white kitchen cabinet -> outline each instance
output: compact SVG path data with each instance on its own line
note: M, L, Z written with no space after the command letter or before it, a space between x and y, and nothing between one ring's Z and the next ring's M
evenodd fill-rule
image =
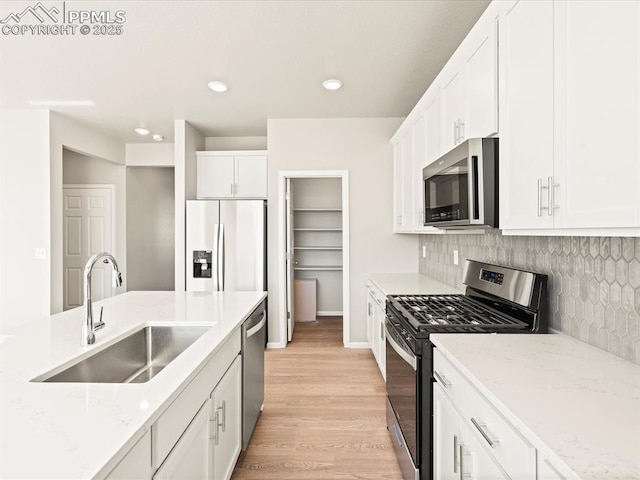
M105 477L109 480L147 480L152 477L151 458L151 434L147 431L143 436L110 473Z
M640 61L640 2L580 1L533 1L520 1L507 3L500 22L500 106L500 174L501 194L500 209L501 227L506 233L573 234L586 231L596 235L619 234L637 234L640 223L640 154L637 139L640 128ZM593 35L593 25L598 25L598 35Z
M463 439L464 425L463 420L444 393L442 388L438 383L434 383L433 396L433 462L434 478L438 480L457 480L461 479L460 470L460 446L464 443Z
M515 478L525 480L536 480L536 449L475 388L464 376L438 349L434 349L434 376L436 380L434 384L434 472L440 472L443 476L435 475L436 480L450 478L452 465L458 474L458 478L483 479L503 479Z
M385 323L386 315L385 310L386 306L385 301L385 296L381 290L372 282L368 280L367 285L367 310L368 332L370 332L370 343L372 352L383 377L386 381L386 366Z
M241 391L242 387L241 376L241 357L237 355L236 359L227 371L212 393L211 437L210 441L213 458L213 479L218 480L230 480L235 465L241 450L242 420L241 404L242 400Z
M569 228L609 228L640 226L640 151L638 141L640 128L640 1L573 1L554 2L554 24L555 84L554 93L556 149L554 158L553 183L557 184L550 197L559 208L553 212L554 227ZM595 36L593 25L598 25Z
M403 169L404 165L403 142L400 140L393 145L393 228L393 233L402 233L403 192L404 183Z
M439 130L439 124L430 128L429 120L438 121L438 116L433 114L438 103L435 99L431 109L420 116L403 137L399 138L394 146L394 222L393 229L394 233L442 233L442 231L434 228L424 226L424 208L422 170L429 162L427 158L429 153L428 141L429 137L437 137ZM430 118L428 113L432 114Z
M567 478L561 474L558 468L555 467L551 461L545 458L539 457L537 465L537 480L564 480Z
M441 122L440 92L439 87L435 86L430 88L426 95L425 109L426 131L426 146L425 161L423 167L429 165L441 155ZM419 179L422 180L422 174ZM420 190L422 192L422 185Z
M414 166L414 161L415 157L414 152L414 134L415 128L411 128L402 139L402 167L402 180L401 184L402 192L402 218L401 225L403 230L410 230L416 227L417 221L416 215L417 211L415 207L415 190L414 185L416 174Z
M151 434L147 434L128 454L109 475L109 479L151 478L153 473L154 480L181 478L190 478L223 480L230 478L241 448L241 384L240 327L219 348L213 357L188 384L151 427Z
M499 9L491 4L395 134L391 141L394 146L394 216L393 233L414 233L421 234L444 233L441 229L424 226L423 169L470 136L489 137L498 133L498 102L497 19Z
M222 198L267 198L267 155L265 151L240 151L218 152L201 151L197 153L197 199Z
M208 399L201 407L162 465L153 476L153 480L192 479L204 479L211 478L211 468L209 444L209 425L211 409L211 403Z
M553 169L553 1L541 0L536 2L522 1L514 2L505 11L500 21L501 74L500 145L500 227L505 228L526 228L536 225L538 229L552 227L552 218L542 209L546 193L542 189Z
M441 85L441 107L442 153L447 152L468 138L493 136L498 133L498 66L497 15L492 8L480 18L443 69L439 78Z
M465 107L466 95L463 59L454 56L445 67L441 93L442 123L441 128L442 136L441 145L443 153L449 151L464 140L465 118Z
M434 387L433 409L434 413L434 479L439 480L458 480L462 478L472 480L497 480L510 478L497 464L490 454L478 441L448 397L440 384L436 383Z

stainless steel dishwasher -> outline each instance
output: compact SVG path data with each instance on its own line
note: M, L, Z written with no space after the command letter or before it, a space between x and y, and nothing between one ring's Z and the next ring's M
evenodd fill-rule
M242 451L246 450L261 411L264 399L264 353L266 341L266 311L265 302L262 302L242 325L242 351L243 397L242 413L243 429L242 436Z

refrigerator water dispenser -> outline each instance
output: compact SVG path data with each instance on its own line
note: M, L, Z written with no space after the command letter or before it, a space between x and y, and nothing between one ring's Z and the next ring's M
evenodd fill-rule
M212 278L212 250L193 250L193 278Z

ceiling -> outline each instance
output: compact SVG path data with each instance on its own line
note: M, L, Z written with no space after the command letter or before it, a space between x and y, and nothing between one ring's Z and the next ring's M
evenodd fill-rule
M33 108L28 101L92 100L95 106L54 106L48 107L125 143L147 141L132 131L135 126L144 126L172 141L174 119L186 119L207 136L266 136L267 118L396 117L406 116L487 6L489 0L363 1L180 1L95 2L89 1L42 1L44 7L68 11L125 11L122 35L27 35L0 35L0 108ZM0 1L0 21L38 3ZM342 89L331 93L320 87L323 80L336 77L345 83ZM206 88L210 80L221 80L229 84L228 92L219 95ZM9 19L5 26L40 22L28 14L19 20Z

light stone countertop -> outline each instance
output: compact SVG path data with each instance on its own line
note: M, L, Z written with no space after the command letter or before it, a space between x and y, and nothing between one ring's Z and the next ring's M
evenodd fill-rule
M367 273L368 278L383 291L385 295L398 294L462 294L463 292L456 288L419 273Z
M581 479L640 479L640 366L567 336L559 334L537 335L435 334L430 337L436 346L507 419L529 439L538 450L538 455L548 456L551 461Z
M234 332L266 296L266 292L130 292L94 303L94 312L104 305L105 327L96 333L96 343L88 347L81 347L82 307L23 325L7 332L0 339L0 479L65 478L103 478L124 456L214 354L219 346ZM116 341L148 324L168 324L211 326L208 331L147 383L129 384L36 383L29 381L51 370Z

